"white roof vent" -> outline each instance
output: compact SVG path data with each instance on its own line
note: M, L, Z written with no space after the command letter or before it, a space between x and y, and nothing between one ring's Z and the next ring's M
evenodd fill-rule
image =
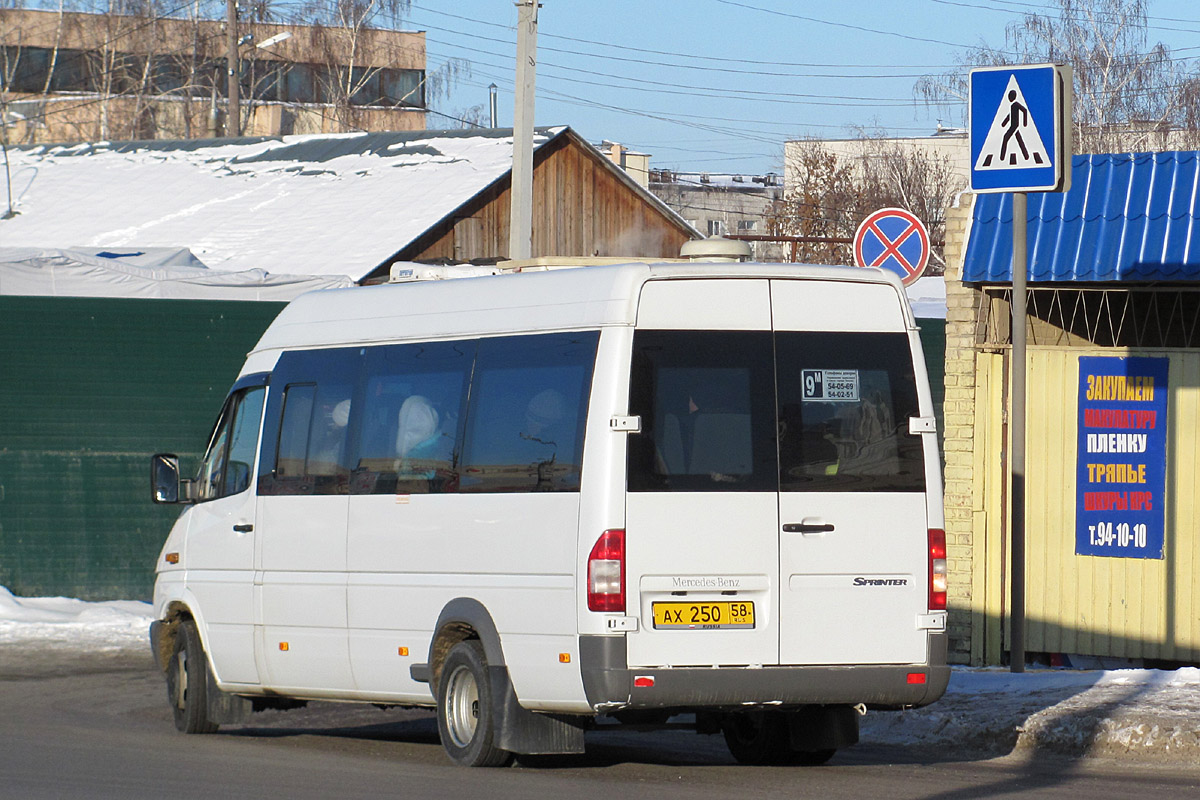
M713 236L706 239L688 241L683 244L680 251L680 257L694 261L713 261L732 262L749 261L752 257L752 249L747 242L729 239L719 236Z

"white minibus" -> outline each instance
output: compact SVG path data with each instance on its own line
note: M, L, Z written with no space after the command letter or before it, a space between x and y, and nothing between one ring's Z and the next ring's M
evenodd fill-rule
M162 453L151 460L154 500L185 505L158 558L151 640L179 730L199 734L245 720L249 711L326 700L433 708L449 758L465 766L501 766L520 754L582 753L586 731L607 726L692 726L701 733L722 733L738 762L817 764L858 740L858 717L868 709L902 709L933 703L946 688L946 555L936 425L917 327L898 280L876 269L745 263L628 263L309 292L286 306L250 354L220 413L196 477L181 479L177 457Z

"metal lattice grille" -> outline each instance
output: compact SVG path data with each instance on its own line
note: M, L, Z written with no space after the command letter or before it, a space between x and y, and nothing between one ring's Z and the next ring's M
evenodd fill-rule
M1034 345L1160 348L1200 348L1200 288L1187 287L1149 288L1058 288L1032 287L1027 293L1028 343ZM984 287L984 300L980 305L976 341L982 345L1011 345L1011 287Z

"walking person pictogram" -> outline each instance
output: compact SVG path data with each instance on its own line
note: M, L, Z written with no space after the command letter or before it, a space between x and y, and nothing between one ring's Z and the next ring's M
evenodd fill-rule
M1020 132L1020 128L1028 125L1028 112L1026 107L1016 100L1017 94L1015 90L1010 90L1007 95L1010 105L1009 114L1001 124L1007 125L1008 129L1003 138L1000 153L1000 160L1004 160L1010 140L1014 138L1019 146L1024 159L1028 160L1030 156ZM1016 164L1016 156L1014 152L1010 163Z

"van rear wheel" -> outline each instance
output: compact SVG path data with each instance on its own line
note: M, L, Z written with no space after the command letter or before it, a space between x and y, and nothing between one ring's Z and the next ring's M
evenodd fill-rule
M478 640L466 640L455 645L450 651L441 670L438 694L438 727L443 746L452 760L463 766L482 767L506 766L512 759L514 754L495 746L499 734L494 725L494 704L483 647Z
M172 654L166 674L168 696L173 712L175 727L183 733L200 734L217 732L219 726L209 718L207 701L208 681L208 663L195 623L189 619L181 622L175 638Z
M751 765L782 764L790 760L789 735L786 718L778 712L762 711L750 711L727 714L722 721L722 732L732 755L739 763Z
M792 749L789 727L789 716L788 712L768 711L750 711L725 715L722 721L722 731L731 753L738 762L750 765L782 765L819 766L829 761L836 752L836 748L826 748L811 750Z

